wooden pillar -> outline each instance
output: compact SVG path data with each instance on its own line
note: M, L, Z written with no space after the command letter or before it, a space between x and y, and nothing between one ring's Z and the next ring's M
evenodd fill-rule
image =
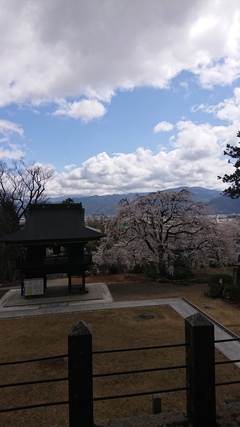
M82 289L84 293L86 293L85 284L85 271L83 268L82 277Z
M71 273L68 273L68 292L71 293Z
M186 363L188 366L186 373L187 393L187 412L188 418L193 427L216 427L216 411L215 388L215 368L214 345L214 325L203 316L197 313L189 317L185 321L185 332L187 348L186 349Z
M69 427L93 427L94 424L93 419L93 382L92 375L93 377L92 368L92 335L89 327L83 322L81 321L70 327L68 339L68 360L69 382Z
M47 286L47 275L48 274L44 273L44 294L46 292Z

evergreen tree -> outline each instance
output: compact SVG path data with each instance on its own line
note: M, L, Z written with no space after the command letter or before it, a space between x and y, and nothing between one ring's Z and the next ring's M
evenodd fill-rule
M224 195L227 195L234 199L239 198L240 196L240 146L232 146L229 144L226 145L226 150L224 151L224 155L226 155L235 160L236 159L235 163L233 163L235 170L232 174L226 174L222 177L220 176L217 178L222 179L223 183L228 183L231 185L223 191ZM240 132L238 132L236 137L240 138ZM229 158L229 163L231 163L231 161Z
M71 198L67 198L60 203L64 204L68 204L66 205L73 204L74 204L74 200Z

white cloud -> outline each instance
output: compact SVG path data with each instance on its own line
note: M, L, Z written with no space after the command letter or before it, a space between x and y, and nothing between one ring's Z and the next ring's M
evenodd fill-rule
M3 146L0 146L0 159L18 159L22 157L23 157L24 154L21 147L19 145L15 144L9 144L7 148Z
M185 81L183 81L179 83L180 86L187 90L188 90L189 86L189 84Z
M166 146L159 145L157 152L140 147L135 152L125 153L116 153L110 157L105 151L90 158L79 167L57 175L49 190L53 195L64 194L78 194L83 195L124 193L133 192L133 193L156 190L160 190L182 186L200 186L208 188L224 189L224 184L216 178L220 175L228 174L233 172L233 166L228 163L228 158L222 155L227 143L234 145L238 143L236 136L239 129L240 93L240 88L235 88L232 96L217 104L204 104L196 105L192 108L192 112L202 111L215 116L224 123L220 125L215 125L208 123L196 123L190 120L180 120L174 125L168 122L160 122L155 128L159 131L174 129L174 133Z
M77 102L77 101L71 103L62 99L58 101L59 108L52 115L70 117L75 119L79 119L86 123L96 118L102 117L106 112L106 110L102 103L97 100L89 100L85 99Z
M167 1L151 0L130 1L126 0L83 0L79 3L75 0L31 0L23 2L15 0L4 0L0 6L1 71L0 82L0 108L13 103L25 106L33 111L35 106L50 106L55 105L55 111L51 113L58 117L67 117L86 122L103 117L107 111L105 106L117 92L147 86L158 88L171 88L171 80L182 72L180 86L188 91L188 75L197 76L200 85L206 88L231 84L240 76L240 49L239 0L228 2L224 0L171 0ZM188 118L173 124L166 121L159 122L153 129L155 133L175 130L167 143L159 144L157 151L141 148L133 152L110 155L103 151L90 158L79 167L73 164L69 165L49 183L49 190L54 194L102 194L133 191L147 191L183 185L196 185L215 188L222 185L215 177L232 169L221 155L227 142L234 144L239 122L240 100L240 89L236 88L233 96L216 105L203 104L193 107L192 112L200 110L227 122L227 126L214 126L207 123L197 124L190 120L186 111L181 114ZM24 131L18 124L5 120L0 120L0 157L19 157L22 149L12 139L24 138ZM67 157L69 163L77 160ZM32 151L37 150L33 143Z
M67 195L76 194L83 195L125 193L133 192L133 193L171 188L181 186L200 186L208 188L224 188L222 182L217 179L218 175L232 172L232 167L222 155L226 142L234 143L233 137L237 131L235 125L226 126L212 126L208 124L198 125L190 121L179 121L176 125L177 133L171 150L160 148L155 154L151 149L139 148L133 153L117 153L110 157L106 152L102 152L84 162L81 167L77 167L67 172L58 173L47 189L53 195Z
M54 102L58 99L78 99L84 97L100 101L109 102L118 89L127 90L142 86L161 88L168 87L171 80L184 69L197 75L201 84L206 88L218 84L223 85L231 83L240 76L240 44L239 1L212 0L208 2L204 0L176 0L166 1L152 0L144 1L116 0L112 3L107 0L84 0L80 2L73 0L63 1L57 0L45 1L33 0L25 2L10 0L1 3L0 24L1 45L0 62L5 65L1 69L0 89L1 93L0 107L13 103L38 105L42 103ZM57 110L59 115L67 115L88 121L91 115L78 110L84 106L77 101L64 109ZM101 104L96 107L96 117L100 117L106 112Z
M171 131L174 127L173 124L170 123L165 121L161 121L163 122L160 122L155 126L153 130L154 130L154 133L165 132Z
M197 112L199 109L209 114L214 114L218 119L227 121L230 123L234 123L239 124L240 120L240 88L236 87L233 92L233 96L230 98L228 98L218 104L214 105L204 104L196 105L192 108L192 112Z
M77 167L77 165L75 164L71 164L64 166L64 169L67 170L71 170Z
M2 119L0 119L0 134L4 137L0 137L0 159L4 158L13 159L17 159L23 156L24 154L22 149L19 144L13 142L12 139L15 136L20 136L21 138L24 137L24 131L22 127L17 124L13 122Z
M20 135L22 138L24 135L24 131L22 127L17 124L13 122L1 119L0 120L0 134L3 134L4 136L8 136L11 134L15 134L13 133Z

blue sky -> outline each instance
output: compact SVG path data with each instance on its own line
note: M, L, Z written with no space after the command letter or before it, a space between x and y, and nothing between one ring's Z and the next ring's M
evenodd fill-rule
M240 128L240 5L238 0L180 0L50 0L0 0L0 35L1 39L0 60L0 160L8 162L21 157L54 169L54 179L47 185L48 196L62 196L145 192L181 186L200 186L222 190L224 186L217 176L232 172L233 168L222 154L227 143L238 144L236 135Z

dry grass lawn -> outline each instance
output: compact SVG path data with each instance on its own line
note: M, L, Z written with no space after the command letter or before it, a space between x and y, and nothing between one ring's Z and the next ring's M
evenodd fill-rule
M184 342L184 321L173 309L167 306L145 307L98 311L70 314L64 314L12 319L1 319L0 324L0 362L35 358L63 354L67 354L67 336L69 326L81 320L92 325L94 350L167 344ZM106 378L94 380L94 393L95 397L185 386L185 369L159 372ZM185 364L184 348L144 351L103 355L94 355L94 373L128 370ZM49 401L61 401L68 400L67 381L42 385L0 389L1 409ZM67 406L60 406L0 414L0 427L25 427L68 426L68 410ZM55 361L49 361L5 367L0 367L0 384L49 378L67 377L67 358ZM137 398L121 399L99 402L95 402L95 420L145 415L151 413L151 395ZM235 332L240 334L239 307L219 300L213 300L205 297L202 292L190 292L190 287L186 287L185 296L195 304ZM163 411L185 410L185 392L163 394ZM216 368L216 382L240 380L240 370L231 364ZM240 398L240 385L217 387L217 400L220 405L226 399ZM139 314L155 314L153 319L142 319ZM216 351L216 360L226 360L222 354Z

